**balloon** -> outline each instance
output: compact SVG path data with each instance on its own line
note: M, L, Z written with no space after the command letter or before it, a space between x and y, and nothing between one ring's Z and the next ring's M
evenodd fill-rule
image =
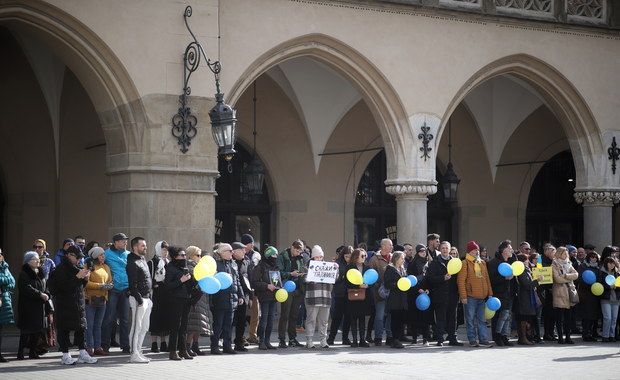
M409 279L409 280L411 284L411 287L415 287L416 286L418 281L417 282L417 278L413 275L410 275L406 277Z
M410 289L411 287L411 282L408 277L403 277L398 280L397 285L398 289L402 291L406 291Z
M593 284L592 283L591 289L592 293L596 296L600 296L603 292L604 290L603 285L597 282Z
M494 297L490 297L487 301L486 303L486 307L488 307L488 309L494 312L500 309L501 307L501 302L498 298Z
M617 277L615 283L615 285L616 287L620 287L620 277Z
M373 269L368 269L363 275L363 283L368 285L372 285L373 284L378 280L379 276L377 271Z
M498 270L499 274L504 277L508 277L513 275L513 269L510 265L510 264L504 262L499 265Z
M211 277L208 275L209 271L208 266L207 268L206 264L202 263L199 262L195 267L193 271L193 275L196 280L199 281L205 277Z
M221 289L221 285L218 279L214 277L203 277L202 279L198 281L198 285L200 286L201 290L208 294L212 294L216 293Z
M208 270L207 275L209 277L214 275L217 271L217 265L215 260L212 256L206 255L199 260L199 263L203 263L207 266Z
M616 279L613 275L609 275L605 277L605 282L610 286L614 285L616 281Z
M362 275L359 270L355 269L349 269L346 274L348 281L355 285L360 285L363 283L363 279Z
M491 310L486 306L485 307L485 319L492 319L494 316L496 312Z
M216 278L221 284L221 289L228 289L232 284L232 276L229 274L225 272L219 272L215 274L214 278Z
M591 285L595 283L596 281L596 275L590 270L585 270L582 274L582 279L586 284Z
M459 273L462 267L462 261L457 258L453 258L448 262L447 266L447 270L448 274L453 275Z
M525 268L524 263L520 261L516 261L511 264L512 270L513 268L513 273L515 276L519 276L520 275L524 272Z
M288 298L288 292L284 289L280 289L276 291L275 297L278 302L285 302Z
M431 303L430 297L426 294L424 293L420 293L416 299L416 306L419 310L423 311L428 309Z
M284 288L287 292L291 292L295 291L296 287L296 285L294 281L289 280L284 284Z

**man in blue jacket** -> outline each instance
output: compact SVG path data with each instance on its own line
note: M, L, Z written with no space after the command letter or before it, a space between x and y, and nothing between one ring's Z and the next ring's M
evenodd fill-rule
M113 289L109 290L108 295L108 301L102 327L102 347L105 352L109 352L112 335L112 330L118 318L119 322L119 328L120 346L124 353L130 353L129 336L129 327L128 318L129 314L128 285L128 279L126 271L127 259L129 253L126 249L128 237L123 233L119 233L113 236L113 246L105 251L105 262L110 268L114 285Z

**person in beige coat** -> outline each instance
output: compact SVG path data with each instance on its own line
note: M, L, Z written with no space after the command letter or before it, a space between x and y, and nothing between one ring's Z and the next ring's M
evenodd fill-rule
M558 344L574 344L570 336L571 328L571 308L576 304L569 301L569 286L573 286L573 281L578 278L578 274L572 265L569 257L568 250L564 247L559 247L556 252L555 257L551 265L552 269L553 282L552 291L555 322L558 335ZM563 338L563 332L565 332L565 338Z

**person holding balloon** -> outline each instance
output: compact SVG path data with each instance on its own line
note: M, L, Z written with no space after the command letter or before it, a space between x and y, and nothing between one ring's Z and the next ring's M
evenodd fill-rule
M554 315L558 337L558 344L574 344L571 338L571 314L570 310L575 304L569 299L569 287L578 277L578 273L573 267L570 261L567 249L564 247L558 247L552 265L553 284L552 289L553 299Z
M278 252L276 248L269 246L264 251L259 262L252 271L251 278L251 284L255 294L259 301L261 310L258 328L259 346L259 350L276 349L270 342L270 338L277 305L276 301L275 292L278 288L271 282L271 273L279 272L277 261Z
M211 296L211 309L213 316L213 334L211 337L211 354L219 355L223 353L232 354L238 353L233 349L232 342L232 325L234 312L238 306L244 304L244 295L243 290L240 284L237 266L232 259L232 245L225 243L221 243L218 248L213 254L217 264L217 272L214 277L219 280L222 286L220 290ZM220 337L223 341L223 351L219 350L219 343Z
M352 344L349 338L350 326L350 316L346 307L347 299L346 272L353 250L353 246L341 246L338 251L338 258L335 260L338 265L338 274L333 289L333 306L331 318L330 332L327 341L328 345L333 345L341 323L342 323L342 345L348 345Z
M211 321L213 320L210 308L210 295L201 289L199 281L198 284L193 286L187 325L187 337L186 342L187 352L192 356L202 356L207 354L201 350L199 344L200 336L204 335L208 336L212 335ZM214 275L216 266L215 261L211 256L203 255L202 249L196 246L189 246L186 248L187 264L190 273L197 281L196 274L202 280L207 274ZM209 273L201 273L201 269L204 269L207 262L211 269ZM197 272L195 267L200 264L199 269ZM203 280L203 286L205 281L210 280Z
M527 339L528 324L535 327L537 308L540 302L535 289L539 286L539 281L542 281L544 277L541 275L534 279L529 265L523 265L523 270L521 274L516 273L518 284L518 291L516 307L516 311L518 324L518 345L532 345L535 343ZM525 253L519 253L517 257L520 263L528 263L528 255Z
M434 261L427 252L427 247L422 244L418 244L415 248L415 255L406 272L409 278L413 277L413 281L410 280L411 289L407 291L408 309L406 313L408 322L412 328L413 341L416 342L418 334L422 335L424 347L428 345L431 339L430 326L433 321L433 311L429 308L421 309L416 306L417 298L422 294L429 294L427 278L426 277L429 264ZM392 318L392 328L394 333L394 318ZM437 257L442 256L439 253Z
M386 308L390 314L393 339L390 347L399 349L404 347L399 338L404 334L404 326L407 319L407 313L408 305L407 292L411 287L411 283L407 277L407 273L404 267L405 255L403 251L395 251L392 255L390 263L385 270L384 279L384 287L389 290L389 294L386 300Z
M603 260L601 270L601 281L604 290L600 298L601 309L603 315L602 334L602 342L615 342L615 328L618 315L620 300L620 274L613 257L609 256Z
M514 279L513 270L510 264L514 262L512 245L510 240L503 240L500 244L494 258L487 264L489 276L494 296L498 298L501 302L501 309L494 315L492 326L493 338L497 346L514 346L509 340L511 325L511 311L513 294L517 288L516 279Z
M355 294L364 294L356 298L349 293L347 299L347 308L349 312L352 337L351 347L369 347L369 343L364 340L365 334L366 316L370 315L372 308L372 299L368 284L364 282L363 275L372 269L368 267L365 263L367 256L367 251L358 248L354 250L347 265L346 282L347 292ZM379 279L378 272L374 278L373 284ZM351 292L351 289L358 290L357 292ZM358 340L358 332L360 340Z
M600 276L599 259L599 255L594 251L587 253L583 263L579 265L578 269L579 279L577 283L580 297L579 309L582 320L582 338L584 342L596 342L595 333L595 325L601 315L601 305L599 297L593 294L590 287L595 283Z
M459 342L456 335L457 312L459 297L457 282L457 275L462 267L462 261L458 258L451 257L451 244L447 240L440 243L440 253L435 260L430 263L426 274L426 278L430 288L430 298L434 307L436 327L436 333L438 340L437 345L443 345L445 332L450 346L463 346L463 343Z
M486 262L482 261L479 255L479 247L475 241L470 241L467 245L467 253L465 258L462 262L463 268L459 271L457 281L461 303L464 305L468 339L470 347L493 347L493 343L488 340L488 333L485 321L485 299L493 296L493 294L487 269ZM477 320L477 329L474 324L474 320Z
M186 344L186 335L192 288L195 283L190 274L187 266L186 253L182 247L174 246L168 246L168 252L171 260L166 267L164 284L169 296L168 303L169 307L168 311L170 326L169 342L168 347L170 360L194 359L187 351Z

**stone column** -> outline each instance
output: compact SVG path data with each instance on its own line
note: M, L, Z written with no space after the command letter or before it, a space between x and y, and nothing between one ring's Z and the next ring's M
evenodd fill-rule
M620 202L620 191L613 191L605 190L601 191L591 190L576 190L574 196L577 203L583 204L584 210L584 243L594 244L599 252L606 246L612 244L612 213L614 204Z
M414 181L410 182L398 181L386 181L386 192L395 196L397 203L397 234L399 245L408 242L414 245L421 243L426 245L427 225L427 196L436 193L437 189L436 182L426 182Z

